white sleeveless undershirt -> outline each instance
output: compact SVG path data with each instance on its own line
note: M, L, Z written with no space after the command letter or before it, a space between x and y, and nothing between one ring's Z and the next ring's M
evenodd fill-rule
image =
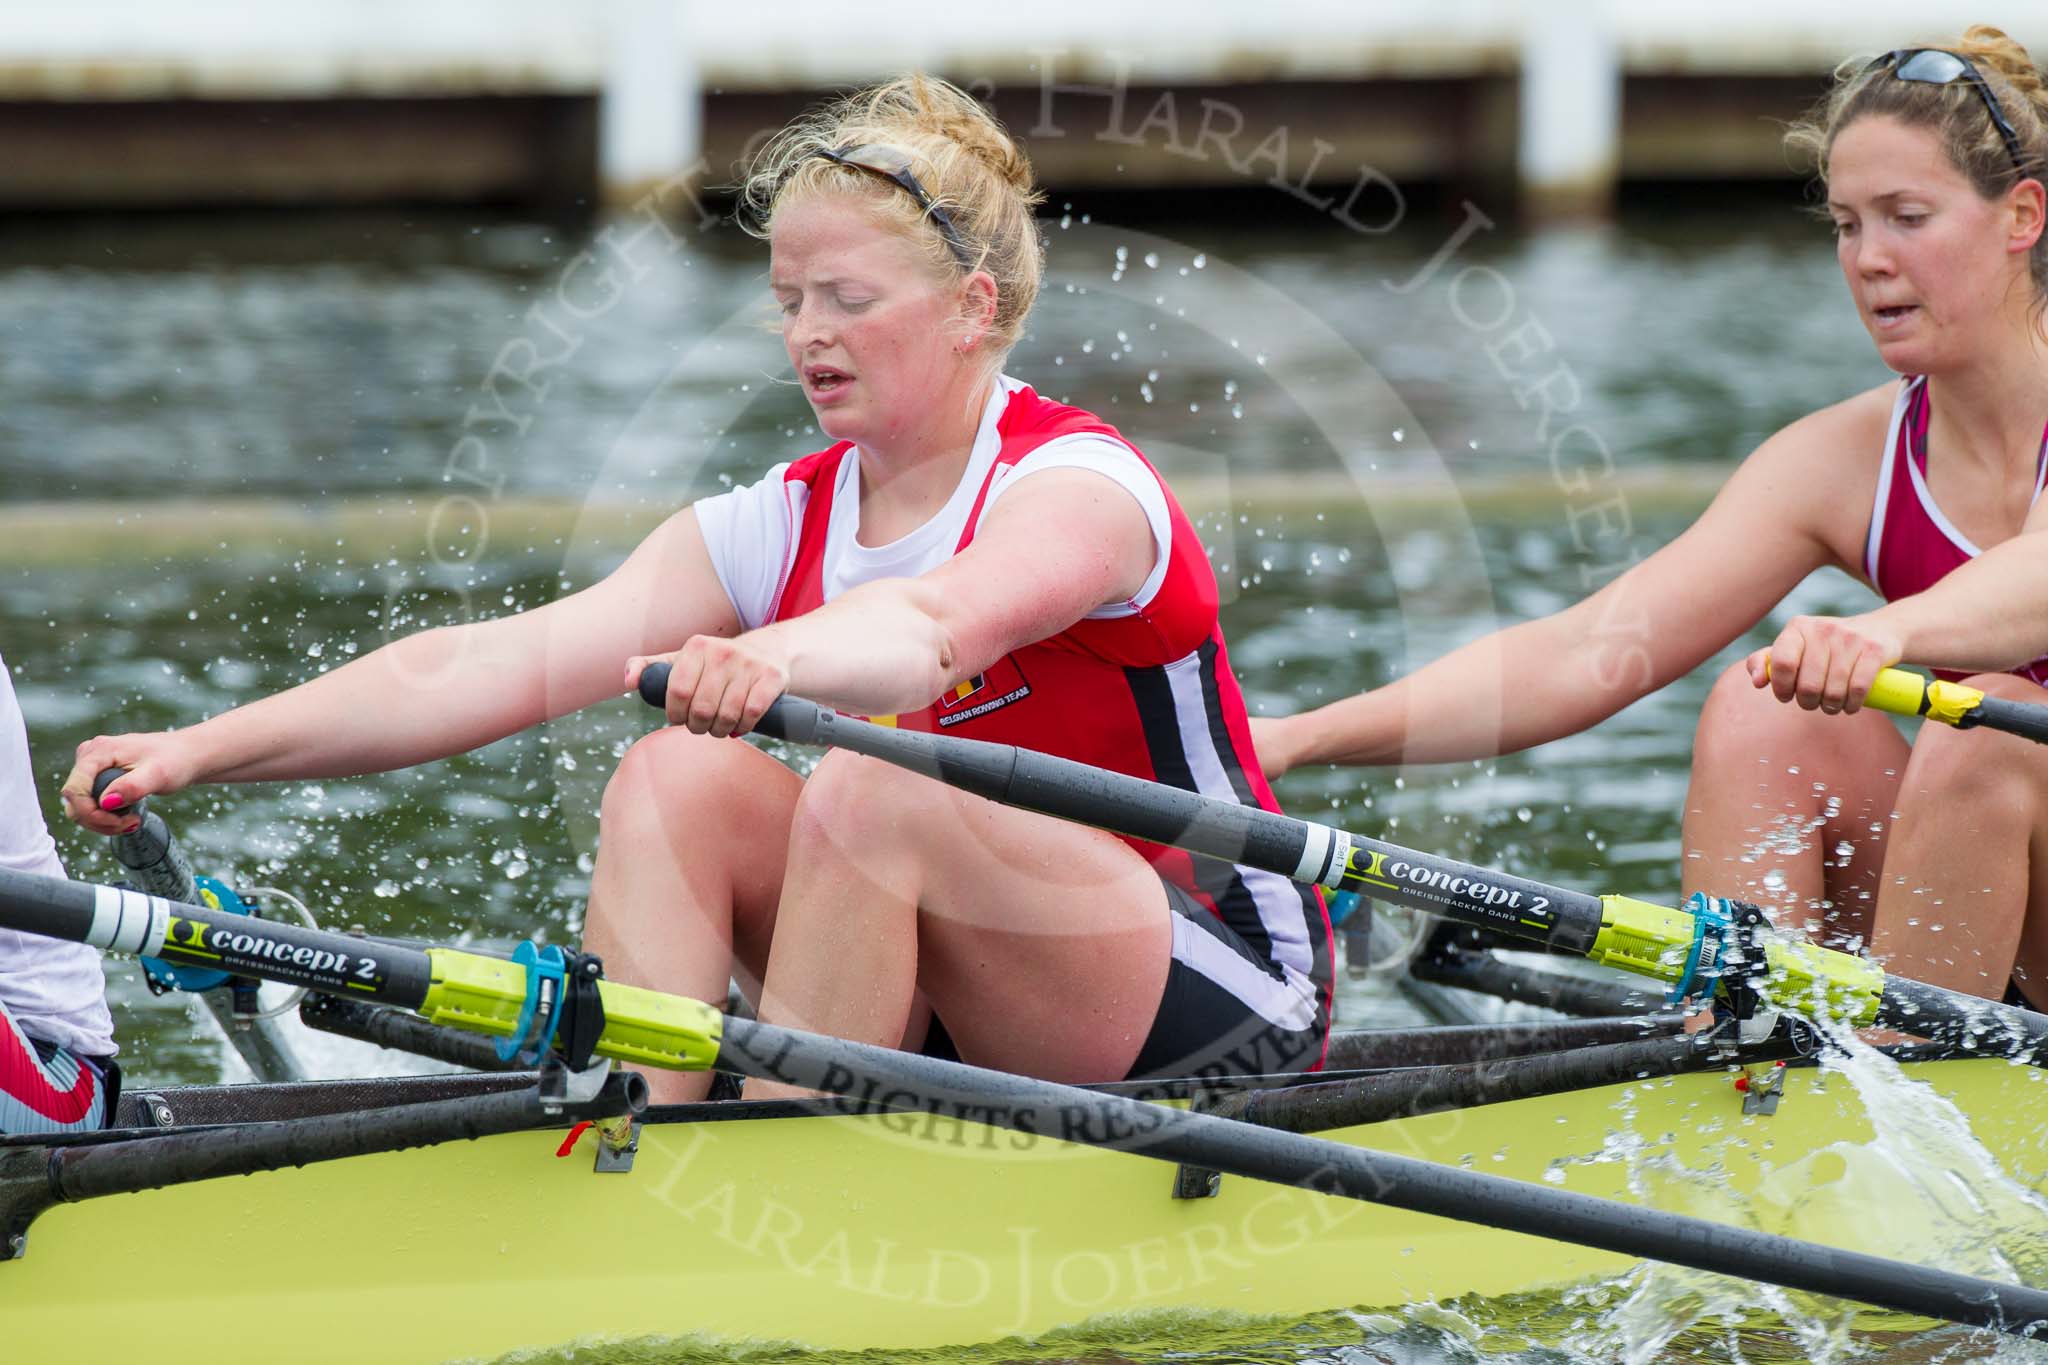
M88 1056L106 1056L116 1052L100 954L93 948L0 928L0 1004L26 1034ZM0 661L0 868L61 878L65 873L39 803L22 714L4 661Z

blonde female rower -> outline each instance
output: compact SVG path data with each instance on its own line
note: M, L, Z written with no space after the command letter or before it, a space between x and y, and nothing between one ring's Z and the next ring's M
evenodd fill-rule
M1901 662L1927 666L1999 696L2048 702L2048 507L2039 496L2048 470L2048 241L2043 238L2048 96L2028 54L1998 30L1977 26L1957 41L1845 63L1830 97L1790 139L1817 156L1848 293L1884 362L1902 378L1820 410L1776 433L1746 460L1694 527L1582 603L1464 647L1406 679L1306 714L1253 726L1269 775L1305 763L1435 762L1513 751L1580 731L1691 670L1749 629L1811 571L1832 564L1873 586L1886 604L1849 618L1801 617L1717 681L1699 723L1683 830L1685 887L1767 903L1839 942L1862 942L1897 971L1960 990L2048 1004L2048 750L2012 738L1924 725L1909 747L1886 716L1859 709L1879 667ZM1619 603L1652 614L1649 638L1618 647L1597 624Z
M388 770L466 750L632 687L649 658L672 659L668 728L629 750L607 789L585 941L618 979L721 1001L736 973L768 1020L886 1045L937 1045L938 1024L968 1061L1052 1078L1091 1081L1198 1067L1238 1071L1317 1065L1329 1015L1329 932L1319 900L1282 880L993 805L871 761L832 753L807 780L738 740L785 690L851 712L1032 747L1270 808L1216 620L1216 588L1202 548L1166 486L1129 442L1093 415L1049 400L1001 372L1039 289L1042 261L1028 164L981 106L944 83L911 77L846 98L782 131L759 157L743 196L770 248L769 278L791 367L832 446L675 515L603 583L537 611L405 639L301 687L174 733L94 739L65 788L74 816L95 829L117 826L84 795L98 768L126 765L114 801L198 783ZM662 1100L701 1096L705 1078L669 1076L655 1086Z

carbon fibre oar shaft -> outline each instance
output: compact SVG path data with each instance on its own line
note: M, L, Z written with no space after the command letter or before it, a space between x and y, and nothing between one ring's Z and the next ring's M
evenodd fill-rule
M1780 1037L1728 1053L1719 1042L1701 1035L1667 1035L1518 1057L1482 1059L1452 1064L1416 1065L1371 1076L1301 1084L1272 1090L1242 1090L1227 1093L1204 1112L1292 1132L1307 1133L1699 1071L1788 1060L1800 1055L1798 1042Z
M1266 871L1332 890L1353 890L1670 983L1690 982L1709 956L1715 977L1731 965L1715 956L1731 949L1692 913L1615 894L1596 896L1405 848L1324 825L1018 747L873 724L786 695L771 706L756 729L765 735L873 756L994 801ZM1773 1002L1858 1026L1877 1024L1997 1054L2048 1063L2048 1016L1886 974L1872 961L1766 932L1754 939L1765 961L1731 964L1745 979L1768 985ZM669 666L655 663L643 670L638 691L650 705L664 706Z
M2048 1331L2048 1291L1990 1281L1376 1151L872 1046L731 1018L717 1060L723 1069L900 1108L915 1107L1015 1131L1093 1145L1352 1199L1595 1247L1625 1256L1652 1259L2026 1336Z
M1242 863L1335 891L1356 891L1578 955L1592 955L1608 927L1603 898L1432 855L1328 826L1014 746L881 726L786 696L769 708L756 730L801 744L840 748L887 761L992 800L1227 861ZM655 664L642 673L643 699L657 682L665 688L666 665Z
M0 868L0 926L95 947L295 985L343 998L414 1009L434 1024L502 1037L517 1036L529 1019L537 988L528 968L514 961L448 948L426 948L258 919L127 890ZM701 1002L608 980L598 983L604 1023L592 1055L669 1069L707 1069L716 1050L720 1012Z

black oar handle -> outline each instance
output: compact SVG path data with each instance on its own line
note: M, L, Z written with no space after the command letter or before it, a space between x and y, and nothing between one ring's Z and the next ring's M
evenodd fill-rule
M754 727L754 733L798 743L813 744L824 742L818 738L823 728L823 718L830 713L810 702L784 694L772 703ZM638 679L637 689L642 701L665 712L668 687L672 666L664 661L646 665Z
M665 711L667 691L673 665L665 662L656 662L645 665L638 679L637 690L642 700L654 708Z
M112 766L100 771L93 781L91 790L92 800L97 808L107 787L126 774L127 769L117 766ZM139 817L147 811L147 797L136 800L132 805L125 805L117 809L130 811Z
M194 871L161 816L148 809L146 796L120 809L139 818L136 830L111 836L111 847L117 861L130 873L136 886L150 894L192 904L199 901ZM108 786L127 773L123 767L110 767L97 774L92 785L92 799L97 805Z

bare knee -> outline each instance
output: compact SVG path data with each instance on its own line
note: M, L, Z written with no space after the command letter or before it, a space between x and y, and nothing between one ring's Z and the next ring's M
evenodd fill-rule
M1934 803L1948 811L1996 811L2031 820L2031 812L2041 804L2044 774L2041 752L2025 740L1980 730L1960 731L1944 723L1929 721L1921 723L1901 787L1901 804ZM1996 696L2038 701L2041 689L2009 675L1986 675L1965 680L1965 685Z
M1967 778L1973 765L1968 752L1975 737L1958 733L1945 724L1923 724L1915 740L1902 788L1902 800L1930 799L1944 802L1965 792L1969 784ZM1995 781L1996 773L1978 772L1976 776L1987 783Z
M1872 710L1850 715L1827 715L1778 700L1768 688L1755 688L1741 661L1724 670L1710 691L1696 729L1693 766L1696 774L1706 770L1724 778L1755 770L1764 783L1810 789L1813 774L1860 771L1881 748L1901 746L1889 718ZM1804 766L1805 775L1796 777L1792 770Z
M680 727L670 727L645 735L628 749L606 786L602 800L603 818L608 826L654 815L665 822L675 820L686 809L713 812L732 805L740 775L754 752L738 741L694 734Z
M944 792L934 782L885 762L844 751L827 752L803 786L797 805L794 832L803 838L846 850L880 850L898 845L905 839L920 807L928 805L934 793Z
M847 886L857 885L887 901L919 901L929 873L973 834L960 825L957 794L936 781L877 760L836 750L827 754L804 784L791 821L787 856L792 884L822 879ZM861 901L863 896L841 898L847 904Z
M1812 717L1791 705L1778 702L1769 690L1755 688L1743 663L1738 662L1721 672L1701 709L1694 740L1694 769L1707 768L1720 773L1752 768L1796 746L1803 746L1811 737Z
M687 908L721 941L728 936L750 971L765 963L781 883L791 810L800 785L796 775L765 754L740 741L702 736L674 727L645 736L627 751L605 789L588 932L612 948L625 926L641 922L669 924ZM721 958L716 981L705 990L719 988L725 969Z

